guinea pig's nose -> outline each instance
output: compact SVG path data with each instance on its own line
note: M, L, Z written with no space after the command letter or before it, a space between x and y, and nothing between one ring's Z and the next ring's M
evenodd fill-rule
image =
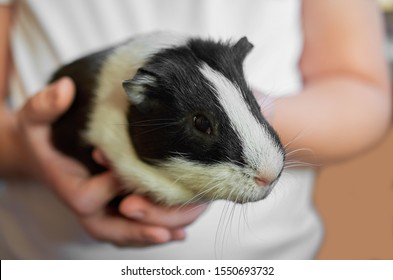
M262 175L259 175L255 177L255 180L256 184L262 187L269 185L273 180L270 179Z

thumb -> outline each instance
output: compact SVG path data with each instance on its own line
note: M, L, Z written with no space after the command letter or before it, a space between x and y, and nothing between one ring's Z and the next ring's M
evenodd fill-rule
M75 94L75 86L72 80L68 77L64 77L40 91L40 92L29 99L24 106L21 111L22 117L27 123L34 124L40 124L51 123L53 122L70 107Z

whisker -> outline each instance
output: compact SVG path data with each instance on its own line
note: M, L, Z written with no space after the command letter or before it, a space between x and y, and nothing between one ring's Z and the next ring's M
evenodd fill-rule
M164 122L171 121L175 121L175 119L173 118L158 118L156 119L149 119L137 121L133 121L129 123L134 124L139 124L153 122L159 122L166 121Z
M238 216L238 221L237 225L238 223L237 232L238 242L240 243L241 239L240 241L240 236L241 236L240 232L241 216L242 218L241 211ZM236 207L237 209L237 205L239 196L243 197L243 196L245 192L245 190L243 190L241 194L239 191L238 195L235 200L234 208ZM241 205L240 209L243 209Z
M306 165L306 164L290 164L292 165L288 165L284 166L284 169L286 169L298 167L311 167Z
M315 155L315 154L313 150L308 148L299 148L297 149L286 153L286 157L287 157L300 152L308 152L312 154L314 157Z
M305 130L302 130L298 132L292 140L285 144L283 148L286 152L287 150L290 146L291 145L306 135L304 135Z
M216 184L206 189L202 192L201 192L194 196L190 199L181 205L179 206L178 210L182 209L183 208L187 205L193 203L197 201L207 193L209 192L218 186L220 185L218 184ZM203 189L207 187L210 183L211 182L212 182L216 179L212 179L211 181L204 185Z
M148 130L147 131L143 131L143 132L136 135L137 136L143 135L149 133L151 133L160 129L166 128L171 126L173 125L163 125L165 126L161 126L157 128Z
M190 209L184 212L186 214L187 214L193 211L206 205L210 203L208 202L204 202L199 204L198 204L193 207ZM176 211L178 211L186 206L183 206L176 209Z
M322 165L320 164L311 163L299 161L289 161L284 164L284 169L298 167L319 167Z
M248 204L244 204L242 208L243 217L244 221L244 224L249 231L251 231L251 227L248 219L247 211L247 207L249 206Z
M175 123L159 123L155 124L143 124L143 125L141 124L137 125L129 124L130 127L149 127L162 126L164 127L169 126L173 126L177 124Z
M220 217L220 222L219 220L218 228L216 234L216 242L214 243L218 244L217 242L217 238L221 238L221 241L219 245L221 247L215 250L219 249L220 251L220 256L223 256L224 252L225 244L227 233L229 229L230 222L232 218L230 218L234 215L232 214L233 210L233 206L232 207L230 212L229 210L230 206L235 205L234 203L230 201L230 197L232 197L233 192L237 189L233 189L227 196L224 209L221 216Z
M171 154L181 157L188 158L186 157L190 156L190 153L186 153L177 151L170 151L169 154Z
M219 259L220 258L222 257L223 253L223 251L219 252L221 250L223 246L223 244L219 242L220 238L221 235L222 237L222 230L223 222L226 216L227 210L228 206L229 207L228 203L229 205L228 201L225 201L219 220L215 236L215 257ZM219 255L220 257L216 256ZM222 247L220 247L221 245Z
M133 121L126 123L113 123L113 125L117 125L130 126L136 127L153 126L163 125L172 124L174 125L179 123L174 119L172 118L163 118L161 119L152 119L137 121Z
M274 97L272 97L273 93L274 92L260 92L256 91L256 95L254 92L254 95L261 109L266 109L265 105L266 106L270 106L274 105L275 101Z
M171 125L176 125L179 123L174 121L171 122L167 121L163 122L165 121L161 122L157 122L143 123L129 123L129 126L134 127L147 127L154 126Z
M236 160L232 159L231 160L228 156L227 159L227 160L232 163L234 163L243 167L247 165L246 164ZM217 163L219 163L218 161Z
M226 232L229 234L226 234L227 242L229 241L231 231L233 223L234 217L235 217L236 203L231 203L231 207L232 206L229 214L229 218L227 222L227 227ZM236 201L238 197L234 200Z

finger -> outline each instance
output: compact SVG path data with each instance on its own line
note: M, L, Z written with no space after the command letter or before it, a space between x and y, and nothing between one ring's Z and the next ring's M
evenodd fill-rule
M156 204L143 197L134 195L130 195L123 199L119 206L119 210L121 214L131 219L152 225L156 225L171 228L179 228L188 225L200 216L203 211L207 208L207 204L192 204L180 207L180 206L167 207Z
M109 161L104 154L100 149L94 149L92 155L93 159L99 164L105 167L109 167L110 165Z
M35 163L31 165L32 172L33 176L42 179L48 174L54 178L54 174L63 173L62 157L55 151L50 143L50 124L63 112L70 106L75 93L73 83L70 78L62 78L57 82L45 88L40 92L28 100L21 110L17 110L17 122L19 131L23 137L21 137L23 142L28 148L25 153L27 157L34 158ZM72 166L72 164L68 164L68 159L66 166ZM41 172L44 170L48 172Z
M64 77L57 81L51 85L45 88L37 94L28 100L21 111L21 116L26 123L32 124L51 123L55 120L68 109L72 102L75 93L75 89L74 84L70 78Z
M161 227L143 224L133 221L131 221L123 217L103 215L104 216L99 216L82 220L82 223L93 238L103 241L107 241L119 246L145 246L161 244L174 240L171 233L168 229Z
M80 216L87 217L102 211L106 208L109 202L113 200L116 196L120 194L123 190L115 176L110 172L106 172L91 177L85 180L81 179L80 184L69 185L65 186L58 190L60 194L77 214Z
M186 233L184 228L179 228L175 229L171 229L170 231L172 240L175 240L180 241L185 239L186 237Z

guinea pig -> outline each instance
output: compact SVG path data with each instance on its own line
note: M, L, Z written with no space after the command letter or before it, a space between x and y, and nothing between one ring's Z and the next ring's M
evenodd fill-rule
M163 32L139 35L120 44L81 58L60 68L52 77L51 82L63 76L71 77L76 85L76 97L69 110L53 124L52 140L55 147L65 154L82 162L93 175L105 169L93 161L91 155L94 148L100 148L108 159L113 170L130 192L145 195L158 202L169 205L223 199L243 203L261 200L269 194L282 172L285 159L285 152L277 134L263 117L260 109L244 77L243 61L254 46L244 37L235 43L231 41L224 42Z

